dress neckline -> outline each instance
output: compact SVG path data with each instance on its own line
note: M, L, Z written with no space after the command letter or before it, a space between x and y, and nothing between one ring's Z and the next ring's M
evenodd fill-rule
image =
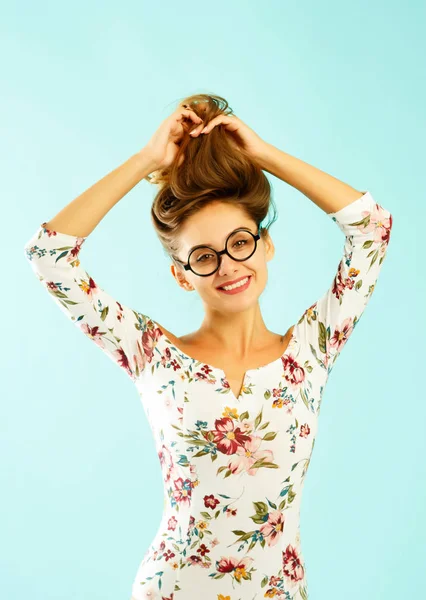
M241 390L238 399L234 394L228 381L224 370L218 367L195 358L189 355L180 348L169 339L159 324L152 319L151 320L154 325L160 332L160 336L159 341L163 341L168 347L176 351L183 359L204 365L212 371L214 371L220 374L223 381L229 389L230 394L235 401L239 400L243 394L243 390L250 374L268 369L276 365L288 355L297 341L297 337L296 332L298 324L294 324L292 334L286 347L282 354L277 358L267 363L251 369L246 370L243 379Z

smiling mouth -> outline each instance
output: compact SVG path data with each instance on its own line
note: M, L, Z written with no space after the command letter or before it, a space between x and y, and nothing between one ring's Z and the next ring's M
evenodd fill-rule
M219 290L229 294L231 293L235 293L247 289L250 284L252 277L251 275L243 278L239 281L232 287L228 289L225 289L225 288L221 286L217 288Z

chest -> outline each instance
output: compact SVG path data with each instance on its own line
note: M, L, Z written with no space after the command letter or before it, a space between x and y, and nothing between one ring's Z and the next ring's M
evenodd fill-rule
M160 325L160 329L167 337L179 350L195 360L199 361L216 370L220 374L231 391L235 399L239 398L243 391L244 384L246 380L248 372L253 371L262 366L267 365L277 360L286 350L293 335L294 325L289 328L285 335L272 334L269 342L264 344L263 350L252 354L249 360L243 361L231 354L223 355L223 353L212 352L207 344L201 344L195 340L193 335L184 336L179 339Z

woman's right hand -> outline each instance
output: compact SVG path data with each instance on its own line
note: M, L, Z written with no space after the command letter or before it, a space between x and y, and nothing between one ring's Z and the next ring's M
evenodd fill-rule
M202 125L203 121L193 110L184 108L180 105L179 108L163 121L160 126L142 150L148 152L150 157L157 166L156 170L169 167L174 161L178 153L181 140L188 129L193 130L194 128L193 123L197 128ZM184 158L182 155L179 166L183 162Z

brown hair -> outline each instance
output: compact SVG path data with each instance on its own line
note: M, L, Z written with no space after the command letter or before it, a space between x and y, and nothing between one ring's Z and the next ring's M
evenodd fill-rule
M201 208L213 202L231 203L240 207L260 228L260 235L265 238L277 217L276 207L271 195L271 185L261 168L248 155L240 145L236 148L229 132L218 125L205 135L201 134L195 138L190 137L188 130L184 135L177 155L172 165L166 169L156 172L147 179L160 187L151 206L151 216L154 227L165 251L175 263L180 247L178 239L183 223ZM181 104L188 104L206 124L220 114L232 114L232 110L225 99L217 95L197 94L182 99ZM267 225L261 226L262 221L266 218L271 206L273 210L273 217ZM179 159L183 153L185 158L179 167Z

